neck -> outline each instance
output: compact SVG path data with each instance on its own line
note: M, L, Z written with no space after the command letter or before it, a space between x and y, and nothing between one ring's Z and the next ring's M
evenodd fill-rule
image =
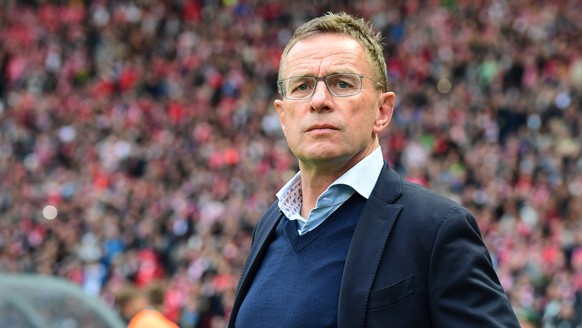
M354 156L348 160L336 162L332 161L328 161L324 163L307 163L300 160L299 164L301 172L301 179L302 201L301 215L306 219L315 206L318 198L331 184L372 152L377 147L371 147L358 155Z
M316 174L310 174L302 171L301 178L302 202L301 215L305 218L309 217L309 214L315 206L318 198L340 175L336 177L333 175L328 175L324 176Z

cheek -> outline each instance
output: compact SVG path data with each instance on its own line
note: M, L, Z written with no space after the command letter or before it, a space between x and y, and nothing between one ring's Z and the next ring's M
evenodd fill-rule
M377 115L370 108L369 111L360 113L359 117L354 117L351 119L352 123L352 128L356 130L355 133L360 134L366 133L371 130L372 130L377 120Z
M301 119L302 119L301 115L299 115L297 110L289 109L287 109L281 118L281 122L287 132L298 130L301 123Z
M288 125L285 131L285 136L287 140L287 142L291 145L297 143L301 137L301 135L297 126L292 124Z
M280 119L280 120L283 133L288 142L295 137L297 133L298 127L297 128L298 123L293 120L293 117L286 115Z

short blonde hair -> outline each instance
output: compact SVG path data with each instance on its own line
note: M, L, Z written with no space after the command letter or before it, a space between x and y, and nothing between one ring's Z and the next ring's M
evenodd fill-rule
M388 82L387 71L382 44L382 37L380 33L375 31L370 23L352 16L346 13L335 13L329 12L324 15L313 19L303 24L296 30L284 49L281 57L279 71L279 79L282 78L281 74L284 68L284 63L291 48L299 41L315 35L326 33L334 33L346 35L358 41L362 46L373 71L373 78L381 84L385 92Z

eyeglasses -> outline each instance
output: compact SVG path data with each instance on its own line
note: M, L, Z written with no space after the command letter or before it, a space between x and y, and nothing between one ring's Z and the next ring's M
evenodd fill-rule
M366 78L374 82L383 90L386 88L380 83L362 74L350 73L339 73L321 77L305 76L301 76L288 78L277 81L278 87L281 94L284 98L291 100L304 100L313 97L318 81L324 81L328 90L333 96L340 97L349 97L360 93L363 85L362 80Z

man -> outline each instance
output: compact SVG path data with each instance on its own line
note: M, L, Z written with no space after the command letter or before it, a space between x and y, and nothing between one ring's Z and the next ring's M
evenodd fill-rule
M278 201L269 208L255 229L250 254L242 274L229 324L233 327L519 327L511 306L498 280L475 220L469 212L454 202L404 180L383 162L378 135L390 123L395 103L395 94L386 90L387 76L379 35L373 32L370 24L345 14L328 13L299 27L284 50L280 63L278 87L282 97L274 103L289 147L298 160L300 172L278 192Z

